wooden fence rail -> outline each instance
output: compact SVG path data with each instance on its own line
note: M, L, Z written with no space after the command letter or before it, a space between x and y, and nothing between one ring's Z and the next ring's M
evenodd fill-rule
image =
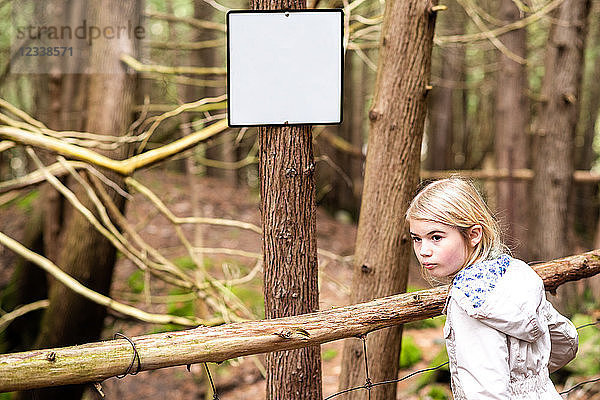
M446 299L448 287L444 286L432 289L386 297L363 303L292 317L227 324L215 327L200 327L188 330L133 337L141 365L139 370L150 370L173 366L205 362L219 362L236 357L268 352L294 349L360 335L379 329L435 316L440 314ZM0 392L100 381L123 373L128 370L134 355L133 347L125 338L69 347L39 350L0 355ZM590 252L532 266L544 281L547 290L553 291L563 283L592 276L600 272L600 249Z

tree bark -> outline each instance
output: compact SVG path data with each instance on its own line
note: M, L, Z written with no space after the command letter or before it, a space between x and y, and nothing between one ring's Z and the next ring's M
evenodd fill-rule
M578 128L578 133L575 146L575 163L577 169L591 170L597 156L593 143L595 135L596 122L598 118L600 109L600 63L596 60L600 59L600 23L597 18L590 18L590 29L588 36L585 63L586 74L585 74ZM596 223L600 214L598 208L597 200L598 192L598 185L576 185L576 198L575 211L576 223L582 233L585 244L593 246ZM595 1L592 5L591 15L600 15L600 1Z
M411 250L404 215L419 180L420 151L425 115L425 101L429 82L431 54L436 13L431 10L433 2L397 1L386 3L383 25L377 80L373 106L369 113L371 123L361 208L356 244L351 302L355 303L404 291L407 283L409 262ZM396 327L369 336L368 343L371 358L378 361L369 367L372 381L396 379L399 368L399 358L402 327ZM357 341L346 341L343 353L342 369L340 377L340 389L361 385L365 383L362 345ZM396 397L396 385L390 385L372 390L373 399L391 399ZM353 392L348 394L347 399L363 398L364 394Z
M263 233L265 318L269 319L308 313L318 310L318 267L316 237L316 221L314 163L311 126L291 126L287 127L262 127L258 129L259 153L259 174L261 198L261 216ZM268 354L266 358L267 379L266 398L271 400L278 399L295 400L322 399L321 376L321 358L319 345L300 349ZM284 0L251 0L251 8L257 10L284 9L302 9L306 7L305 0L288 1Z
M336 308L306 315L267 320L236 323L135 337L131 338L139 355L141 371L202 362L218 362L237 357L273 351L299 348L364 334L374 335L374 330L440 315L446 300L449 286L441 286L436 288L381 298L365 303ZM134 354L130 342L121 339L70 347L0 355L0 392L67 383L98 382L109 377L124 373L130 365ZM600 273L600 250L586 253L531 266L544 282L546 290L554 290L563 283L588 277ZM373 348L369 348L369 359L376 364L383 362L372 355ZM135 362L133 372L138 369Z
M529 120L529 107L526 95L527 84L526 67L508 57L503 53L499 52L499 66L497 74L497 90L495 112L495 146L496 168L511 170L528 167L529 150L527 129ZM527 182L516 182L512 180L502 181L496 184L497 213L506 238L505 243L509 246L516 257L523 259L528 259L526 248L528 235L526 222L529 215L527 189ZM520 28L509 32L499 37L508 50L525 59L526 55L526 29ZM507 23L517 22L520 18L520 11L512 0L502 0L500 5L499 18Z
M464 101L465 90L463 86L465 79L465 47L461 45L448 45L436 49L436 74L439 80L434 86L429 97L430 123L430 130L428 136L428 149L426 163L426 168L430 170L442 170L454 168L454 161L455 149L454 140L456 136L461 137L465 136L461 129L464 112ZM451 2L449 8L442 14L437 22L437 30L439 35L459 35L465 33L465 24L467 20L464 10L455 2Z
M334 212L341 209L349 212L354 218L358 218L362 183L362 169L363 159L323 142L324 153L330 157L335 167L323 163L329 171L322 183L326 187L332 187L331 192L325 197L324 205ZM366 73L364 63L352 52L346 52L344 75L344 115L347 116L337 130L338 136L356 148L361 149L363 145L363 126L365 118L365 88L364 81Z
M90 50L90 65L92 69L86 94L87 116L86 131L102 134L119 135L126 133L131 119L135 78L134 74L126 72L119 59L122 52L135 56L135 44L132 38L122 38L118 41L96 41ZM109 292L116 255L114 247L100 233L93 229L81 214L69 207L66 211L60 237L61 246L57 254L57 262L64 271L95 291L105 294ZM99 339L106 311L105 308L84 299L58 282L53 282L49 293L50 305L45 314L37 344L39 348L70 345ZM127 26L127 22L139 25L140 1L123 3L115 0L90 3L88 19L98 26ZM83 389L80 385L57 388L39 390L23 394L23 398L48 399L79 399ZM89 209L94 209L93 204L80 186L72 189ZM124 198L111 188L107 188L116 204L123 209L125 203ZM126 148L109 153L115 158L127 157ZM115 173L104 171L107 177L120 184L123 180Z
M565 233L569 231L568 214L574 167L573 154L575 134L579 108L583 65L583 53L585 46L587 19L590 7L590 0L565 0L552 16L558 21L552 25L546 49L545 62L545 72L542 84L542 102L534 128L536 155L533 166L535 174L532 184L533 216L533 239L531 243L530 253L534 260L544 260L564 256L570 252L569 241L565 239ZM568 289L557 306L564 313L569 314L569 297Z

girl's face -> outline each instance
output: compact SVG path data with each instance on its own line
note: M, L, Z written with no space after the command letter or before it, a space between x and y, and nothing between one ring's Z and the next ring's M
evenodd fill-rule
M413 219L409 219L410 231L413 242L413 247L417 258L419 262L433 277L440 278L453 275L459 271L464 264L469 254L471 247L472 241L467 242L458 229L454 227L440 223L427 220ZM472 227L468 233L471 234Z

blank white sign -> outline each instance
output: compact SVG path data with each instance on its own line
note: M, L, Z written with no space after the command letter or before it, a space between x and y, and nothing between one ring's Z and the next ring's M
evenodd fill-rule
M228 39L228 117L230 126L251 126L297 124L339 124L342 120L343 42L343 13L341 9L329 10L253 11L230 11L227 15Z

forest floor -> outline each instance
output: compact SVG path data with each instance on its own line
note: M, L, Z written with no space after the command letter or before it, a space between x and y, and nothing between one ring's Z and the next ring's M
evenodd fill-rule
M121 379L112 378L101 383L106 399L130 400L151 399L211 399L203 365L192 365L189 372L185 366L144 372ZM126 258L120 256L115 269L111 297L151 312L185 314L194 313L198 308L197 303L187 300L174 300L173 295L181 294L164 283L153 278L150 284L139 270ZM194 184L200 215L204 217L227 218L260 225L259 195L248 188L235 187L215 178L197 178ZM190 268L190 257L176 235L172 224L141 193L135 193L127 205L127 219L147 243L158 249L169 259L186 268ZM219 365L211 364L210 368L220 400L263 400L265 392L264 355L227 361ZM411 365L400 372L400 378L418 370L441 364L446 360L442 331L443 317L406 325L402 339L409 348L406 353ZM173 213L180 217L193 215L191 190L188 178L184 175L159 169L152 169L136 175L137 179L156 193ZM259 234L244 229L210 226L182 225L185 236L193 243L198 241L202 247L236 249L261 254L261 238ZM320 309L349 304L352 273L350 264L320 256ZM341 256L352 255L357 225L333 217L319 207L317 217L317 246ZM424 375L418 375L398 384L398 399L418 400L451 398L447 372L440 371L432 380L437 377L438 383L424 381ZM325 398L338 391L338 384L344 340L322 344L322 364L323 394ZM102 338L108 340L119 332L131 337L170 329L125 319L111 313L106 320ZM204 266L214 275L249 271L255 263L253 259L215 254L204 254ZM16 238L22 237L25 218L24 208L12 207L9 212L5 206L0 217L2 231ZM236 293L262 319L262 273ZM12 255L0 246L0 263L6 267L0 269L0 290L11 275ZM430 287L421 277L414 259L409 276L409 289L415 290ZM87 399L101 398L91 389L86 395ZM145 301L148 292L153 299L150 304ZM334 398L342 400L348 397L341 395ZM362 363L355 368L365 369ZM370 365L378 361L369 359ZM365 400L369 395L363 390Z

